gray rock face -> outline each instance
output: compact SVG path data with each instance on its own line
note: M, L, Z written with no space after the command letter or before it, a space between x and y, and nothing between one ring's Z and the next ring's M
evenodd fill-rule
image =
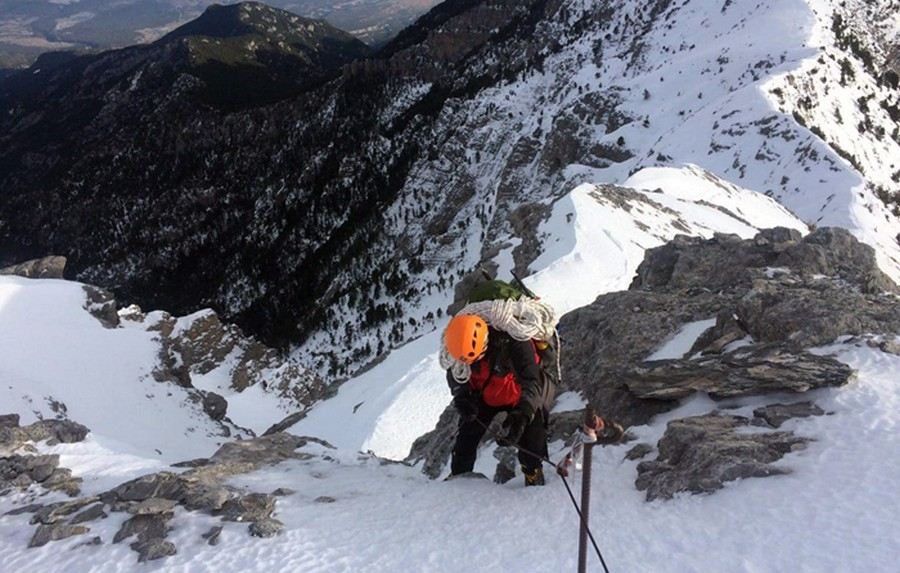
M313 441L329 449L328 443L313 438L299 437L284 433L276 433L269 436L224 444L211 458L179 465L191 468L182 474L158 472L133 479L99 495L51 504L33 504L11 511L10 515L32 513L31 524L39 524L30 546L37 547L57 539L89 532L88 528L79 524L106 518L107 511L131 514L116 533L112 541L118 543L131 539L130 547L138 554L138 562L153 560L176 554L176 547L167 537L173 515L179 506L188 511L198 511L220 517L224 521L244 522L250 524L249 534L257 537L273 537L282 530L284 524L273 518L278 496L293 494L291 490L282 487L272 493L246 493L226 484L228 478L289 459L302 460L311 456L295 450ZM33 483L31 474L48 475L47 483L59 472L57 456L16 456L0 458L0 481L10 474L22 480L23 487ZM222 526L217 526L202 537L212 545L219 543ZM5 416L0 423L0 428L11 428L22 431L15 416ZM40 426L45 429L56 427L51 424Z
M114 328L118 326L120 321L117 309L117 303L112 293L106 290L90 285L84 285L83 288L86 294L85 309L93 316L99 320L104 327L109 328Z
M778 428L786 421L793 418L801 418L825 415L825 411L816 405L810 402L801 402L790 404L772 404L754 410L754 414L753 425L765 425L771 427Z
M192 375L203 375L226 366L231 388L240 391L259 384L295 404L299 410L303 410L323 396L326 390L324 381L297 361L281 355L277 351L246 335L237 326L223 322L214 311L208 309L180 319L165 314L158 320L146 328L159 333L160 347L159 362L152 374L156 381L171 383L194 391L194 398L212 419L223 423L223 432L228 436L234 425L227 417L227 402L220 394L193 389ZM143 324L148 319L137 306L127 308L122 319ZM244 434L252 434L249 430L239 429ZM289 428L287 423L280 430Z
M81 479L73 476L70 470L58 467L59 463L59 456L55 454L51 455L22 455L14 454L0 458L0 492L15 488L23 489L33 484L39 484L50 491L61 491L72 496L77 495L80 490Z
M73 516L69 522L72 524L78 524L105 518L109 516L104 509L104 504L99 503L89 507Z
M201 537L206 540L209 545L214 546L219 543L220 537L223 527L221 526L213 526L208 532L204 533Z
M809 441L786 432L777 432L756 434L740 433L735 430L750 424L748 418L714 413L670 422L658 445L659 455L656 460L639 463L636 487L646 493L647 501L660 498L669 499L679 492L706 493L721 489L726 482L749 477L761 477L789 473L787 469L770 465L788 453L804 448Z
M711 239L679 236L666 245L648 250L629 291L604 295L588 306L569 313L559 321L564 343L564 388L579 391L606 415L629 424L644 423L673 404L664 400L679 399L692 391L712 392L713 397L760 394L782 389L793 391L845 383L850 380L849 370L833 361L803 353L801 349L828 343L843 335L864 333L892 335L900 331L900 305L895 304L897 288L877 267L873 250L842 229L820 228L805 237L786 229L769 229L748 240L718 234ZM716 318L716 325L702 334L684 358L660 363L642 363L648 356L676 334L684 324ZM743 348L729 348L740 340ZM727 379L731 388L721 385Z
M281 521L273 518L266 518L261 520L252 522L248 528L249 534L255 537L268 538L276 536L283 529L284 525Z
M118 543L132 536L136 536L139 541L146 541L154 539L164 539L169 529L167 523L174 515L170 512L165 513L143 514L135 516L125 521L113 539L113 543Z
M413 464L424 461L422 468L424 474L434 479L440 475L451 454L459 420L458 414L451 404L441 415L434 430L422 435L414 441L406 461Z
M220 511L214 512L215 515L221 515L222 519L226 521L247 522L257 522L271 517L275 507L276 498L269 494L254 493L232 499L225 503Z
M204 411L214 420L218 421L223 419L226 415L228 404L224 397L214 392L208 392L204 394L202 402Z
M82 441L89 434L89 429L82 425L68 420L41 420L27 426L19 427L19 417L15 415L5 416L5 422L0 425L0 451L15 451L28 441L40 442L48 439L48 444L53 445L59 443L74 443Z
M67 517L85 507L97 501L98 497L87 497L68 502L59 502L40 507L34 514L30 523L52 524L63 520Z
M0 275L12 275L30 278L63 279L64 270L67 262L66 257L60 256L50 256L38 259L30 260L19 264L6 267L0 269Z
M176 546L169 541L158 538L154 538L144 541L137 541L130 544L130 548L139 553L138 562L144 562L154 560L177 554Z
M736 304L735 311L741 318L754 338L761 341L786 342L804 348L826 344L843 335L878 334L892 334L900 331L900 307L893 296L866 293L867 285L861 282L848 289L843 279L821 278L803 278L791 273L768 280L755 281L754 285Z
M48 525L39 525L28 544L28 548L41 547L51 541L63 539L77 535L81 535L89 532L88 527L77 525L52 524Z
M121 501L131 501L142 502L151 498L159 498L168 500L181 501L185 495L185 486L179 476L170 472L160 472L135 479L119 486L104 496Z
M704 392L714 399L755 395L779 392L802 393L815 388L843 386L854 377L854 371L846 365L831 358L804 352L792 352L774 344L742 348L720 355L715 355L695 360L662 360L642 363L623 370L621 375L628 389L640 399L677 400L698 392Z

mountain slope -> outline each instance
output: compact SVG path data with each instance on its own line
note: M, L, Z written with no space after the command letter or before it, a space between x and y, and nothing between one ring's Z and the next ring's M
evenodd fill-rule
M391 571L484 572L512 569L574 570L577 566L579 520L558 477L549 472L546 487L525 489L519 479L500 485L484 480L428 480L418 468L387 462L356 450L360 435L378 453L402 450L432 395L440 392L442 406L450 400L440 371L425 374L438 340L422 340L421 348L406 347L357 383L348 384L320 408L333 413L295 428L347 445L333 449L311 442L296 450L297 457L229 478L229 484L242 492L278 492L275 518L285 526L280 535L264 540L249 535L248 524L178 507L167 521L167 538L178 552L138 566L133 537L113 542L131 515L96 501L109 515L82 523L90 530L28 549L29 541L42 524L33 524L35 505L74 501L69 497L37 487L0 496L0 558L9 568L48 571L117 571L134 566L164 570L269 572L274 567L321 573L356 570L378 573ZM859 370L856 382L842 388L815 391L814 401L831 415L792 419L780 428L813 440L806 449L790 453L776 465L791 474L736 481L712 495L688 495L647 503L634 486L638 460L625 457L635 442L595 448L590 515L591 529L610 571L704 571L891 570L899 545L891 525L900 504L893 485L900 476L895 436L900 358L863 342L845 341L820 349ZM528 282L562 310L580 306L595 293L622 286L632 274L647 248L684 229L707 236L716 231L752 234L752 224L777 223L804 228L771 199L733 186L697 168L683 170L655 169L635 175L633 184L662 191L586 185L560 199L546 226L547 257L535 265L545 270ZM153 451L156 443L117 444L99 428L146 424L144 438L173 436L167 443L189 455L210 456L214 446L202 432L177 433L197 423L189 408L173 408L157 421L131 408L168 403L160 390L153 401L133 395L118 408L77 409L98 428L81 443L35 444L39 454L60 456L60 463L83 479L82 496L100 495L126 480L157 471L187 473ZM128 339L146 356L154 354L147 333L129 326L107 332L83 310L79 284L0 277L0 330L8 343L19 335L46 334L67 343L122 351L114 341ZM56 397L73 390L72 372L80 385L99 376L133 389L140 373L114 360L77 360L75 356L66 369L48 366L64 375L43 381L41 392ZM25 421L31 406L18 398L34 388L22 374L33 370L32 352L15 351L1 345L3 389ZM713 401L699 395L649 424L630 429L637 442L658 443L670 421L715 409ZM728 413L750 417L762 401L756 398L728 401ZM584 399L568 393L558 403L555 414L581 408ZM523 514L538 518L498 529L496 516ZM489 444L479 457L479 470L495 464ZM567 448L558 440L550 448L551 459L561 459ZM581 473L568 480L577 497ZM589 567L600 567L589 550ZM46 418L55 413L41 403Z
M324 372L342 378L388 349L438 326L460 279L510 253L522 273L540 253L543 243L535 230L556 200L581 183L620 183L642 167L695 164L726 180L775 197L811 225L843 225L874 246L887 273L900 278L900 222L878 196L891 200L898 154L897 121L892 115L899 94L890 80L896 21L835 32L836 14L847 22L865 3L818 0L713 6L706 3L452 0L435 8L373 58L348 65L340 79L273 107L223 114L179 106L164 117L155 111L171 94L144 101L141 113L111 104L72 140L74 150L58 150L45 141L19 152L21 126L32 125L41 133L41 114L14 113L3 119L11 174L2 207L2 245L9 260L63 252L78 278L115 288L120 297L184 312L211 305L268 340L296 347L299 355ZM874 14L891 14L893 1L865 4ZM97 213L111 214L116 225L91 225ZM825 121L838 107L845 123ZM192 90L190 76L182 76L178 89ZM30 218L12 216L24 209L36 209ZM106 87L105 102L121 93ZM860 126L850 140L847 125Z

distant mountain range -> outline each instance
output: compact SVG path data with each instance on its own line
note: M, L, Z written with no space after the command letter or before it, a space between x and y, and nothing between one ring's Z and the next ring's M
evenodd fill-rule
M151 42L200 15L206 7L215 4L212 0L37 0L0 0L0 69L28 66L42 53L53 50L101 50ZM270 0L268 4L307 18L326 20L338 28L349 32L371 46L377 46L384 43L434 4L438 0L357 0L353 2L336 2L332 0Z

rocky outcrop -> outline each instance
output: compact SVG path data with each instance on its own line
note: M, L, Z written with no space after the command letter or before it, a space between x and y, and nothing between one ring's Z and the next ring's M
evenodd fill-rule
M73 443L82 441L87 435L90 430L84 426L73 421L62 419L40 420L23 427L19 426L20 418L17 414L0 415L0 452L7 451L15 451L27 442L39 442L47 440L48 445L54 445L60 443Z
M237 326L223 322L213 310L205 310L186 317L176 318L164 312L154 312L150 317L135 305L120 312L122 320L144 325L148 330L159 333L160 348L159 363L152 375L158 382L168 382L194 390L198 402L213 420L227 422L228 401L218 393L194 389L191 376L208 374L216 369L226 369L231 389L239 392L258 384L268 391L276 392L300 411L324 396L326 389L323 380L292 359L265 345L254 338L246 336Z
M64 279L64 272L67 261L66 257L60 256L48 256L5 267L0 269L0 275L12 275L30 278Z
M752 477L761 477L790 473L787 468L771 465L788 453L805 448L809 440L795 436L789 432L749 433L737 431L749 425L751 420L738 416L717 413L688 418L670 422L663 437L657 445L659 454L656 460L638 463L636 486L640 491L646 491L646 500L651 501L659 498L668 499L681 492L706 493L721 489L726 482Z
M35 455L17 452L24 451L35 452L34 443L46 441L47 445L78 442L83 440L89 431L85 426L66 420L42 420L23 427L19 427L19 416L15 414L0 415L0 495L14 489L23 490L34 484L51 491L60 491L74 497L80 492L81 479L72 475L71 469L59 467L59 454Z
M900 307L897 303L898 287L879 270L872 250L843 229L819 228L805 237L786 229L766 229L748 241L732 235L717 235L709 239L681 236L660 247L648 250L628 291L600 296L593 304L564 316L559 324L565 343L564 386L580 392L606 415L630 424L642 424L697 392L718 400L749 396L782 395L847 384L855 379L852 369L832 358L805 350L830 343L845 335L881 335L888 341L900 334ZM679 491L704 492L716 490L726 480L784 472L784 466L773 467L768 464L804 443L785 432L735 433L734 429L751 423L733 416L712 415L673 422L658 445L659 459L639 465L638 487L647 491L648 499L670 497ZM779 427L787 418L821 414L815 403L804 406L762 406L752 424L765 428ZM669 350L665 360L648 360L654 353L684 334L684 326L710 323L689 345Z
M114 328L118 326L120 322L117 305L114 295L109 291L90 285L84 285L83 288L86 294L86 301L84 307L91 315L98 319L103 326L107 328Z
M174 555L178 549L167 537L171 529L170 522L178 508L191 512L200 512L228 521L248 524L248 534L257 537L273 537L282 530L283 524L274 517L278 497L293 494L290 490L280 489L270 493L251 492L228 485L227 479L288 460L309 460L313 455L296 451L311 442L330 450L330 444L314 438L299 437L284 433L276 433L265 437L226 443L208 459L194 460L177 465L191 468L182 473L163 471L138 477L97 495L78 498L71 501L28 505L13 511L9 515L32 514L31 523L37 526L28 547L39 547L55 540L90 533L90 523L107 518L112 512L129 514L114 536L111 543L129 542L129 546L137 553L139 563ZM57 456L33 456L28 471L52 474ZM212 545L218 543L221 527L214 528L202 538ZM0 476L5 476L8 466L19 461L3 457L0 461Z
M697 392L703 392L716 399L775 393L779 392L800 393L819 388L843 386L853 378L853 370L835 359L806 352L789 351L780 346L769 344L744 347L730 352L691 360L665 360L645 362L619 371L619 375L628 390L640 399L675 400L687 397Z
M560 322L566 358L562 366L566 388L579 391L606 414L629 424L641 424L676 404L676 400L696 391L710 392L715 396L758 394L779 388L800 391L822 385L839 385L850 380L850 371L830 359L805 353L803 349L832 342L840 336L868 334L893 336L900 331L900 306L895 303L897 288L878 268L872 250L841 229L820 228L804 237L785 229L765 229L752 239L743 240L735 236L717 235L709 239L681 236L662 246L648 251L629 290L600 296L594 303L564 316ZM714 324L701 333L683 355L661 363L644 361L679 334L685 325L714 320ZM731 389L721 385L730 379Z

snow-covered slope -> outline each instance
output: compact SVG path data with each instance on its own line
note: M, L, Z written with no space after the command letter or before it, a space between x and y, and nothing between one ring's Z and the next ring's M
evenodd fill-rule
M219 364L210 363L204 374L192 372L190 389L168 381L157 381L164 349L161 343L160 322L173 319L163 312L151 312L141 321L135 320L135 308L122 309L120 327L107 328L89 312L85 290L77 283L59 280L34 280L5 275L0 278L0 412L20 414L22 425L41 419L66 418L90 427L93 439L102 449L138 455L166 464L207 455L226 440L252 433L259 434L299 406L272 390L266 392L259 383L240 392L231 386L230 370L235 366L230 354ZM198 389L220 393L228 400L228 418L217 424L205 410ZM173 338L210 313L204 312L174 320Z
M531 289L552 305L559 315L592 302L598 295L627 288L647 248L658 246L678 234L709 236L716 232L733 233L749 239L762 227L786 226L805 232L807 227L771 198L729 184L695 166L682 169L658 168L641 171L626 182L633 187L581 185L555 203L552 215L540 230L546 251L534 264L539 270L525 281ZM311 414L292 428L294 433L318 435L341 447L371 451L388 458L404 459L415 438L431 430L450 398L437 358L441 332L435 331L394 352L373 369L341 385L336 397L314 408ZM497 276L507 279L512 260L505 260Z
M468 73L493 77L506 67L520 70L470 97L449 98L428 131L429 153L415 161L398 200L387 212L386 237L372 246L374 260L386 260L408 275L417 293L397 317L362 331L389 346L437 328L442 318L435 310L451 303L456 281L486 262L511 263L537 271L541 265L529 263L537 247L529 234L548 206L581 184L623 184L640 169L693 165L736 185L772 196L808 225L845 227L876 249L880 266L895 280L900 280L900 225L893 202L900 180L900 92L883 78L889 70L888 53L898 34L897 1L777 0L747 2L567 0L536 25L530 41L511 39L505 51L501 44L482 51L476 61L466 61ZM379 120L389 127L417 104L425 107L434 96L435 82L407 77L392 88L392 104ZM340 330L326 329L312 336L303 352L326 345L335 346L339 364L357 364L353 337L342 337ZM333 306L340 317L362 314L346 297ZM389 306L395 298L374 287L368 294L373 303ZM453 19L433 36L461 34L462 25ZM377 139L371 146L386 154L388 143ZM351 326L370 322L348 319Z
M157 571L230 571L379 572L568 571L576 570L578 518L561 483L553 476L546 487L525 489L518 479L501 486L480 480L430 481L415 467L384 463L356 451L367 448L388 456L402 456L417 433L433 425L448 396L434 357L436 337L425 337L396 352L365 375L348 383L291 430L326 437L340 447L336 452L311 444L302 448L308 459L288 461L232 480L232 485L258 492L290 487L295 493L278 499L276 517L286 525L279 537L263 540L247 536L246 525L178 509L169 526L178 554L140 566ZM900 358L869 347L844 343L825 349L860 371L858 381L843 389L817 391L815 401L834 415L792 420L784 428L815 440L810 447L777 463L793 470L791 475L738 482L711 496L686 496L647 504L634 486L636 461L622 461L628 445L601 448L595 453L591 526L611 572L892 571L900 544L892 526L900 504L893 486L900 477L900 455L893 431L898 422ZM2 412L15 411L26 421L63 414L42 401L46 396L68 404L64 413L94 430L82 444L39 445L40 452L60 454L62 464L84 478L83 495L95 494L134 476L167 467L177 456L208 456L219 440L176 387L147 380L157 346L149 332L131 325L108 331L82 309L85 300L79 284L0 277ZM729 185L696 168L681 170L656 169L635 174L631 183L645 191L583 185L558 202L542 232L548 245L541 271L527 281L563 311L583 304L601 292L626 286L644 250L679 232L710 234L717 231L753 235L754 227L780 224L799 229L804 227L772 200ZM26 515L0 517L0 559L9 570L39 569L46 572L127 571L139 566L127 543L109 542L128 514L117 513L88 525L101 544L85 544L86 535L25 549L33 530ZM708 411L714 405L700 396L649 425L631 429L641 441L656 442L661 436L667 420ZM38 491L0 496L0 515L30 502ZM211 547L202 536L214 525L224 525L219 544ZM557 408L579 409L581 400L567 394ZM735 402L735 414L750 414L754 399ZM550 457L559 459L563 444L553 443ZM62 494L52 492L38 501L65 500ZM590 570L600 570L595 555L589 554Z

